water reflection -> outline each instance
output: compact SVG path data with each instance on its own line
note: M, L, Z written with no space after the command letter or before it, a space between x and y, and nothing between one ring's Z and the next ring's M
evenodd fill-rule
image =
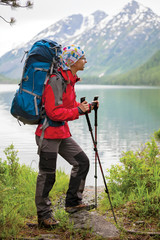
M160 125L159 121L160 117L160 103L159 99L160 93L160 88L134 87L94 86L84 86L80 85L76 87L77 95L77 100L84 96L90 103L95 95L99 95L100 107L98 111L98 146L99 154L104 172L108 168L119 161L122 151L130 150L139 148L141 144L146 142L154 131L159 129ZM36 126L23 125L19 126L16 119L11 116L9 111L11 102L17 85L0 85L0 123L1 127L0 148L0 153L2 157L4 156L3 152L4 148L8 146L12 143L19 151L18 155L21 163L32 165L33 168L37 169L38 163L37 147L35 143L34 134ZM86 121L85 117L81 116L78 120L69 123L73 137L81 146L90 158L91 164L90 171L87 180L87 185L94 185L94 154L93 145ZM58 162L58 168L62 168L67 173L69 173L71 168L60 156ZM94 111L89 115L91 121L94 134ZM98 167L98 185L102 185L103 183L101 175Z

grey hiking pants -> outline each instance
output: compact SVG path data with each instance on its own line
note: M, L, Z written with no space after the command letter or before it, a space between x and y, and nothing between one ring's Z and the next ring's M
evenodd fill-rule
M41 147L39 166L39 171L37 179L36 192L35 200L37 211L38 218L42 220L51 216L52 211L51 207L51 203L49 199L49 194L55 182L56 174L56 168L57 154L60 154L67 162L73 166L72 168L68 190L66 194L65 206L67 207L71 206L75 206L81 203L82 199L82 195L84 188L85 184L85 180L89 169L89 160L85 153L82 150L78 144L71 137L64 139L43 139L42 148ZM39 142L39 137L36 137L37 145Z

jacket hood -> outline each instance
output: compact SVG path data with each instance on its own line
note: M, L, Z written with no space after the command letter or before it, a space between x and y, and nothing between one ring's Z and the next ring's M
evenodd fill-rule
M74 77L70 69L66 70L63 70L61 67L59 70L61 73L64 79L69 83L69 82L76 83L78 81L80 81L80 79L76 74Z

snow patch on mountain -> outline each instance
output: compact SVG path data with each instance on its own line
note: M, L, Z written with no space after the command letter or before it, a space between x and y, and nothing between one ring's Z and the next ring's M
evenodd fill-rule
M129 1L119 13L114 16L108 16L104 11L97 11L88 16L84 16L80 14L75 14L58 21L42 31L28 42L10 51L0 58L0 72L11 77L19 77L22 70L22 65L19 64L23 56L25 50L29 50L33 43L42 38L48 38L58 42L63 46L71 43L79 45L85 50L87 58L87 64L84 72L82 73L91 76L96 76L102 78L106 75L121 73L141 65L145 61L158 50L160 49L160 17L155 14L152 10L135 1Z

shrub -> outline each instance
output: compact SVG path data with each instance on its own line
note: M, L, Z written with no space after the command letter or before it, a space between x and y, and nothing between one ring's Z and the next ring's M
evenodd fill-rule
M160 141L160 128L159 130L154 132L154 136L157 141Z
M150 142L147 142L144 147L140 150L135 152L131 151L125 152L120 160L120 164L111 167L111 169L107 171L109 175L105 177L108 181L108 186L110 190L113 201L113 206L119 207L129 202L128 207L132 208L132 213L138 216L149 216L153 215L157 216L159 215L160 187L160 151L153 137ZM101 203L104 207L106 201L106 196Z
M6 156L6 160L2 161L0 158L0 239L8 239L11 237L16 237L20 230L24 225L26 221L26 218L33 217L31 216L36 216L35 197L35 193L37 173L32 169L28 166L19 164L19 159L17 156L18 151L15 150L13 145L10 145L4 152ZM59 196L65 192L68 185L68 177L65 173L61 171L57 171L57 179L56 184L53 189L51 193L51 198L53 194L55 196L55 200ZM66 213L61 214L62 215Z

